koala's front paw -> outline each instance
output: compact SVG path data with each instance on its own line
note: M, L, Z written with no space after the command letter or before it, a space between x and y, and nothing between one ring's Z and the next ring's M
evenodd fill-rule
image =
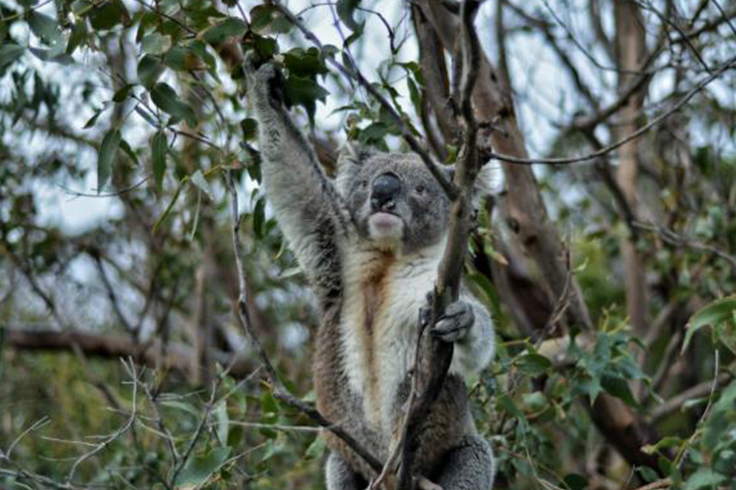
M431 330L431 333L434 337L446 342L456 342L464 338L469 332L475 321L474 312L471 304L467 302L459 300L449 305L445 310L445 314L439 319Z
M281 73L273 62L267 62L256 68L255 55L252 51L246 54L243 64L247 89L261 99L269 100L268 99L280 101L284 98L281 95Z

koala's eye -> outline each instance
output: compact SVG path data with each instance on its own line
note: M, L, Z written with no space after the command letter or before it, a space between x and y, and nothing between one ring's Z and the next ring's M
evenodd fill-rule
M415 192L418 194L422 195L426 192L426 188L424 185L420 184L415 187Z
M362 189L366 189L368 186L368 181L365 179L364 179L359 182L359 187Z

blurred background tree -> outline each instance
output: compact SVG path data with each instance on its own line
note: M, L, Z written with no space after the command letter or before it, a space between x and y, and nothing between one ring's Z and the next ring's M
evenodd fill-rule
M310 400L309 348L316 317L305 281L284 242L261 192L254 119L249 118L239 65L245 51L278 60L285 69L286 94L328 173L333 170L338 145L349 139L386 150L407 150L391 114L355 78L335 71L333 61L361 72L440 161L453 163L459 143L455 103L457 6L454 2L357 0L268 2L147 0L0 0L0 488L322 488L323 445L308 418L274 399L233 312L239 282L231 244L227 169L238 178L252 325L294 394ZM474 22L486 53L474 99L481 128L482 153L503 159L503 190L482 209L466 277L497 319L498 361L472 385L476 419L499 459L498 488L528 489L719 488L736 489L736 72L736 2L724 0L487 0ZM322 46L305 37L284 14L294 12Z

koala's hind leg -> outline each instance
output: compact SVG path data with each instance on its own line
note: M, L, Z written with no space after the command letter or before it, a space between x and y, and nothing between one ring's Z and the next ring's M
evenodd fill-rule
M328 458L325 469L327 490L365 490L368 484L357 474L353 470L350 466L335 453L331 453Z
M487 441L477 436L466 436L462 440L460 445L448 451L442 459L442 463L435 473L433 480L444 490L490 490L494 481L495 467L492 451Z

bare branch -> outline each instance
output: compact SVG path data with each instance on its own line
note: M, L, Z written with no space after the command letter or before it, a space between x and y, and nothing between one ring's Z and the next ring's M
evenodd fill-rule
M522 165L541 164L567 165L595 159L603 156L638 138L660 124L670 116L681 109L685 105L698 93L724 73L736 66L736 57L733 57L695 86L669 109L656 117L636 131L621 139L596 151L583 155L575 157L541 158L522 158L512 155L497 153L492 153L488 156L507 163Z
M472 95L478 75L480 62L480 48L473 22L475 15L481 2L476 0L466 0L460 5L462 73L459 88L461 121L463 128L463 143L456 166L454 184L461 192L452 200L447 244L438 269L438 276L432 302L430 320L425 324L420 317L419 331L407 412L400 432L401 438L395 450L401 453L397 490L409 490L414 487L415 479L413 460L418 430L428 414L433 403L439 395L451 363L453 354L453 344L430 338L423 333L443 315L445 308L459 297L460 282L472 224L472 211L471 198L475 180L480 169L477 146L478 128L472 103ZM391 456L389 464L395 459Z
M195 353L188 347L178 344L168 344L165 356L161 357L159 343L155 341L136 343L127 336L118 336L71 330L62 331L46 329L21 329L0 325L5 345L11 348L28 351L40 351L63 352L78 350L86 356L114 359L131 357L153 369L160 367L172 369L185 374L189 372ZM216 361L226 366L232 365L230 372L234 377L244 377L254 369L253 363L244 359L221 352L213 352Z

